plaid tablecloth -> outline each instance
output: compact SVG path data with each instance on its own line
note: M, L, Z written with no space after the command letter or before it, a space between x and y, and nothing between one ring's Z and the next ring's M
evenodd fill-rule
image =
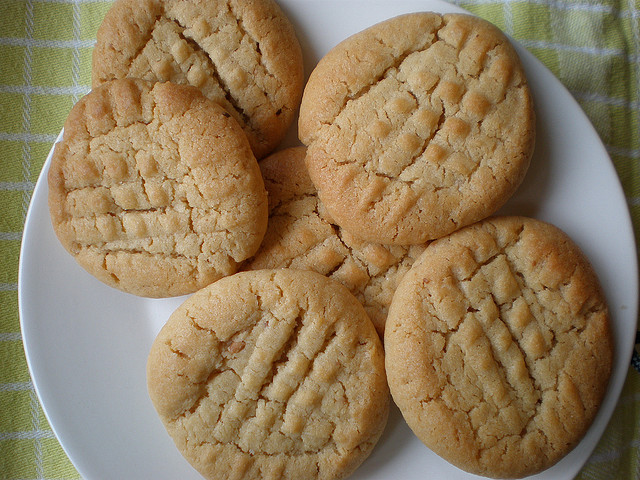
M17 303L18 259L24 221L33 188L44 161L73 103L89 91L91 53L96 30L111 2L103 0L0 0L0 479L76 479L80 478L57 441L43 414L31 382L23 350ZM549 67L579 102L595 126L607 148L623 184L634 222L636 236L640 235L640 0L457 0L457 4L493 22L516 39ZM640 363L635 358L616 410L602 439L578 479L640 479Z

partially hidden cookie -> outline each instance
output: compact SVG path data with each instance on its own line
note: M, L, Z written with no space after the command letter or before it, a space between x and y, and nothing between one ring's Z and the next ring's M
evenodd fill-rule
M472 16L460 14L412 13L389 19L356 34L334 47L315 67L304 90L299 119L299 139L308 146L307 163L311 177L325 206L339 225L366 240L383 243L418 244L444 235L488 216L498 210L515 191L525 176L533 152L535 136L534 113L530 90L517 54L505 35L488 22Z
M196 86L209 98L219 102L242 126L258 159L265 156L283 139L298 109L304 81L302 53L292 24L273 0L117 0L107 13L97 32L97 42L93 51L92 82L94 87L109 80L126 77L134 77L154 81L171 82Z
M409 246L385 245L363 241L334 224L319 199L304 164L306 147L293 147L275 153L259 162L269 197L269 222L263 242L257 253L241 268L248 270L271 268L289 268L312 270L335 279L347 287L363 305L381 337L384 331L384 325L390 303L397 284L424 249L424 245Z
M386 370L392 396L412 430L430 449L458 467L472 473L495 478L518 478L539 472L555 464L577 444L591 424L605 394L612 366L613 341L610 330L608 309L595 273L583 254L572 240L555 226L525 217L497 217L472 225L431 243L399 285L392 302L385 332Z
M133 294L151 297L165 297L191 293L221 277L236 272L239 263L255 253L264 235L268 217L267 195L257 162L240 127L227 112L194 87L163 83L152 84L143 80L123 79L106 83L90 92L73 107L65 123L63 138L55 147L48 176L50 213L54 230L62 244L86 270L107 284Z
M153 343L147 362L147 378L149 394L160 418L182 455L207 479L270 479L274 480L341 479L353 472L369 454L381 435L388 417L389 395L385 377L382 344L362 307L343 285L314 272L282 269L242 272L220 280L193 295L174 312Z

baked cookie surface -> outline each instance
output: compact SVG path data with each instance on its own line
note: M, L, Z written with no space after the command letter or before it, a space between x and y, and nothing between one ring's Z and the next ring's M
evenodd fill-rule
M528 168L535 141L534 114L530 92L518 56L506 37L494 26L479 18L459 14L413 13L384 21L350 37L332 49L314 69L304 90L299 119L299 137L308 148L307 163L311 177L324 204L339 225L366 240L389 244L420 244L486 217L503 205L521 183Z
M399 285L390 308L385 335L386 370L392 395L411 429L432 450L454 465L469 472L494 478L517 478L536 473L553 465L576 445L592 422L606 390L611 369L613 348L607 306L592 268L573 242L562 232L551 225L523 217L501 217L480 222L431 243Z
M387 419L389 402L381 342L360 304L341 284L314 272L283 269L242 272L220 280L193 295L174 312L153 343L146 366L149 394L162 421L182 454L206 479L344 479L367 457L383 431Z
M267 196L257 162L241 129L228 113L193 87L167 83L154 85L143 80L123 79L103 84L78 101L66 119L63 138L55 147L48 176L50 213L55 232L62 244L86 270L110 286L141 296L162 297L191 293L221 277L235 272L239 263L255 253L264 235L268 217Z
M308 175L304 161L306 147L294 147L274 153L260 162L260 167L269 197L269 222L264 239L258 252L241 268L249 270L272 268L290 268L315 271L340 282L362 303L381 337L384 331L384 325L393 294L398 283L424 249L424 245L409 246L385 245L363 241L334 224L319 199L315 188Z
M151 81L171 82L196 86L209 98L218 102L242 125L257 158L261 158L272 150L283 138L297 111L304 82L301 50L292 25L273 0L213 0L205 2L194 0L117 0L107 13L97 33L97 42L93 52L92 83L94 87L108 80L126 77L142 78Z

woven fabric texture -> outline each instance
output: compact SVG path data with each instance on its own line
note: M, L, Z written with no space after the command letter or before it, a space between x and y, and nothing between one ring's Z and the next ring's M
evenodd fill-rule
M91 55L97 29L111 2L99 0L0 0L0 480L52 479L67 480L80 478L55 437L43 413L31 381L24 353L18 313L18 260L24 222L33 189L44 162L72 105L89 91ZM605 144L621 180L633 219L636 236L640 239L640 0L471 0L454 3L494 23L529 50L555 74L582 106ZM634 358L616 410L598 446L578 477L582 479L640 479L640 361Z

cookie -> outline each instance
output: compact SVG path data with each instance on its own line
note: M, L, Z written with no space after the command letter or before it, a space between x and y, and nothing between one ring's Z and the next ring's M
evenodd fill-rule
M255 253L264 235L268 217L267 195L257 162L240 127L227 112L194 87L163 83L152 84L143 80L123 79L106 83L90 92L73 107L65 123L63 139L55 146L48 176L50 213L54 230L62 244L86 270L107 284L133 294L151 297L165 297L191 293L223 276L234 273L240 263Z
M584 435L600 406L611 372L613 342L610 330L608 309L594 271L575 243L555 226L536 220L522 217L499 217L480 222L431 243L400 283L391 305L385 333L386 369L392 396L412 430L430 449L454 465L469 472L494 478L515 478L533 474L552 466L571 450Z
M525 75L516 52L503 33L483 19L461 14L412 13L389 19L354 35L333 48L314 69L304 90L299 119L299 137L308 148L307 163L311 177L325 206L339 225L365 240L388 244L419 244L442 236L484 218L498 210L515 191L525 176L534 147L535 131L532 99Z
M94 87L109 80L126 77L135 77L152 81L171 82L196 86L209 98L218 102L239 122L248 137L256 158L261 158L271 151L284 137L297 111L303 87L304 77L301 49L292 24L273 0L212 0L204 2L196 0L117 0L107 13L97 32L97 42L93 51L92 82Z
M368 456L383 431L388 414L389 396L385 375L382 344L362 307L343 285L314 272L281 269L242 272L220 280L193 295L174 312L153 343L147 363L147 377L149 394L160 418L181 453L206 479L265 479L292 480L345 478Z
M269 222L263 242L256 255L245 264L241 269L289 268L312 270L335 279L347 287L363 305L381 337L383 336L385 320L397 284L424 249L424 245L414 246L396 246L379 244L363 241L333 223L319 199L304 164L305 147L294 147L274 153L259 163L269 197Z

